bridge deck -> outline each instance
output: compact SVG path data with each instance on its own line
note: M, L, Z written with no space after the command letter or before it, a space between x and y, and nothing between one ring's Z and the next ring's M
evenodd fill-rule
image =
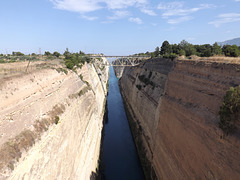
M87 57L94 58L104 58L102 57L109 58L116 58L116 60L114 61L109 62L106 64L103 65L110 66L135 66L141 63L141 62L146 60L150 58L149 56L118 56L120 55L115 56L111 55L112 56L102 55L91 55Z
M149 56L118 56L120 55L115 56L111 55L111 56L106 55L98 56L91 55L87 57L101 58L103 57L110 58L152 58Z

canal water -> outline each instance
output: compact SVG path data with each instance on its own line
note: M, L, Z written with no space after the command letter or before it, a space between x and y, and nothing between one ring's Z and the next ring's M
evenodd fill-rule
M103 174L104 174L106 180L141 180L145 179L140 163L135 145L133 139L125 112L123 103L118 84L118 80L114 72L113 67L110 67L109 86L109 91L107 99L108 119L105 125L104 133L103 148L103 156L104 170Z

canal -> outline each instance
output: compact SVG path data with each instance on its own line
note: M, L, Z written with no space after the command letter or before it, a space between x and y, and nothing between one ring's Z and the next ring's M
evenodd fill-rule
M104 170L103 174L104 174L106 180L140 180L145 179L140 163L137 152L131 133L127 118L125 112L123 103L118 84L118 80L114 72L113 67L110 67L109 84L109 91L107 99L108 119L105 125L104 133L103 148L103 156Z

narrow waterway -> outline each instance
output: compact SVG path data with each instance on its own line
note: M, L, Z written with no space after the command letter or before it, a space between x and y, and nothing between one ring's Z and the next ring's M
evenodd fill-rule
M123 103L118 84L118 80L115 75L113 68L114 67L110 67L109 86L109 92L107 100L108 106L107 104L108 112L108 120L105 125L105 129L103 145L103 153L104 173L106 180L139 180L144 179L144 175L141 167L136 148L131 134L130 129L127 118L125 112Z

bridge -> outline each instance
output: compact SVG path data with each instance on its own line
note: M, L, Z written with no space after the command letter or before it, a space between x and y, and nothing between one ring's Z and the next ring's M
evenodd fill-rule
M117 56L119 55L115 56L111 55L112 56L102 55L89 55L91 56L87 56L94 59L95 58L114 58L117 60L111 61L109 63L109 61L103 65L110 66L135 66L146 60L152 58L149 56L135 56L137 55L129 56Z

